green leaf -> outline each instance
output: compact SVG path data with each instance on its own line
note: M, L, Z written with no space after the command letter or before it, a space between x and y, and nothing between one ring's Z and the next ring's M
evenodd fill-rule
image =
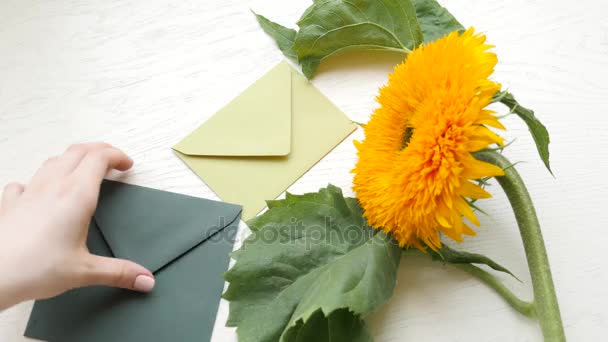
M384 50L406 52L414 49L423 42L430 42L454 31L464 30L463 26L443 7L435 0L314 0L312 5L304 13L298 23L299 32L275 23L260 15L254 13L265 32L274 38L282 52L290 59L297 60L301 64L303 73L310 79L324 59L351 50Z
M536 317L536 312L534 302L528 302L521 299L500 282L495 276L484 270L472 264L456 264L456 267L472 275L494 290L498 294L514 309L526 317Z
M334 311L326 318L321 310L316 311L305 324L300 321L297 322L295 327L291 329L284 337L285 341L301 342L320 341L343 342L371 342L373 340L366 327L364 322L360 317L345 309L339 309Z
M535 142L539 155L549 172L552 173L549 161L549 147L550 139L548 131L544 125L536 118L533 111L520 105L511 93L504 91L506 92L499 92L494 99L495 102L500 102L507 106L511 111L519 116L526 124Z
M292 49L295 39L297 33L295 30L285 27L270 20L261 15L259 15L252 11L256 17L259 23L263 30L275 40L278 46L283 53L289 58L297 62L297 55Z
M454 31L461 31L465 29L448 10L443 7L435 0L412 0L416 10L416 14L424 37L424 42L430 42L440 38Z
M494 270L506 273L520 281L514 274L504 267L489 258L479 254L455 250L444 244L438 252L429 249L429 254L433 260L452 264L464 271L472 275L490 287L518 312L528 317L534 317L536 313L534 303L528 302L521 299L500 282L500 280L490 273L477 266L479 264L488 266Z
M362 216L362 211L356 199L344 198L340 189L331 185L315 193L300 195L288 194L284 200L272 201L270 209L262 215L248 222L253 233L233 255L236 262L233 268L224 274L229 286L224 296L230 303L229 326L237 326L238 341L307 341L301 337L314 332L316 341L321 341L312 329L317 330L324 324L335 324L344 336L349 336L345 341L369 341L368 333L360 320L361 315L376 309L390 298L394 289L401 250L394 240L381 231L375 230L368 226ZM354 324L352 331L346 331L347 322ZM347 308L347 312L335 312Z
M315 0L312 6L307 9L297 24L300 28L292 48L296 52L304 74L309 79L313 76L322 60L335 55L351 50L390 50L404 52L410 51L423 42L422 32L416 18L416 12L411 0Z
M458 251L451 248L444 243L439 251L428 250L433 260L454 264L483 264L497 271L503 272L508 274L519 281L519 279L509 270L487 257L480 254L466 252L464 251Z

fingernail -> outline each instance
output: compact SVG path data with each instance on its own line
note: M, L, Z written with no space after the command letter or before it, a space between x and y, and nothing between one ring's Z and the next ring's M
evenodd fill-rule
M134 290L136 290L142 292L151 292L155 285L155 279L149 276L145 275L140 275L138 276L137 276L133 285Z

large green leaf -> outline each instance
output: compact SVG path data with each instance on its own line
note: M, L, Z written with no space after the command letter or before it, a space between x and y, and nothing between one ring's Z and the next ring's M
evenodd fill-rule
M495 97L495 102L500 102L507 106L510 110L521 118L526 124L534 140L540 157L548 170L552 173L549 161L549 149L550 137L547 128L538 120L533 111L520 105L511 93L504 91L506 92L499 92Z
M313 4L304 13L298 23L300 28L299 32L276 23L256 13L258 21L265 32L274 38L282 52L292 60L298 60L304 74L309 78L314 75L322 60L349 50L393 50L404 52L413 49L423 42L433 41L451 32L463 30L463 26L443 7L435 0L314 0Z
M297 55L292 49L295 39L297 33L294 29L287 28L281 25L271 21L263 16L257 14L253 12L263 30L275 40L280 50L289 58L297 62Z
M315 0L312 6L307 9L297 24L300 28L292 48L297 54L303 72L309 79L313 76L322 60L334 55L351 50L397 50L402 52L413 49L423 42L422 32L416 18L416 12L411 0Z
M362 217L362 212L356 199L344 198L340 189L331 185L319 192L299 196L289 194L285 200L269 202L269 210L262 215L248 222L253 233L233 255L236 262L233 268L226 273L225 278L230 284L224 296L230 303L229 326L237 326L239 341L300 341L307 333L314 333L315 341L335 341L330 336L349 336L344 341L369 341L369 336L360 318L364 314L375 309L389 299L394 289L401 250L391 237L382 232L370 228ZM315 333L322 325L331 326L331 335Z
M300 320L294 328L290 329L284 338L285 341L302 342L318 341L345 342L369 342L374 341L367 330L364 322L359 316L354 314L346 309L339 309L334 311L327 317L319 310L314 313L304 325Z
M435 0L412 0L416 10L418 21L422 30L425 42L430 42L442 37L454 31L460 31L465 29L448 10L443 7Z

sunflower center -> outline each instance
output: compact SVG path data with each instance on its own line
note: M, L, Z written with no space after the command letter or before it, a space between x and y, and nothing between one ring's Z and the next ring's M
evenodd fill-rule
M402 146L402 150L406 148L409 144L410 141L413 134L414 128L412 127L406 127L403 135Z

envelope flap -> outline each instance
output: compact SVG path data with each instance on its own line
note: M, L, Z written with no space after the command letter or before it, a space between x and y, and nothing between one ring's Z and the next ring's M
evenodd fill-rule
M94 216L95 222L111 250L114 257L132 260L155 272L159 270L193 248L206 241L212 236L221 238L221 230L240 218L241 206L204 199L106 180L102 184L99 203Z
M289 154L291 149L291 71L289 65L284 62L278 65L266 74L202 125L176 145L174 149L186 155L199 156L285 156Z

